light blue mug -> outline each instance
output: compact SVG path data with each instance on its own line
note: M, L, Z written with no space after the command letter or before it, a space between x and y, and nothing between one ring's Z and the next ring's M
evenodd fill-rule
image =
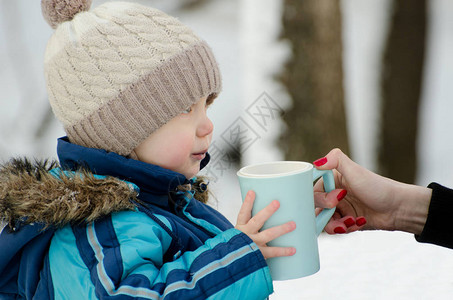
M289 257L278 257L266 259L268 264L273 280L285 280L298 278L311 275L319 271L320 267L317 238L333 215L335 208L323 210L319 215L315 217L313 182L322 176L326 193L335 190L335 184L332 171L321 171L314 169L312 164L298 161L279 161L246 166L237 171L243 201L248 190L253 190L256 195L252 215L256 214L274 200L279 200L280 208L272 215L264 225L262 230L276 226L291 221L295 221L297 227L294 231L284 235L268 243L268 246L279 247L296 247L296 254Z

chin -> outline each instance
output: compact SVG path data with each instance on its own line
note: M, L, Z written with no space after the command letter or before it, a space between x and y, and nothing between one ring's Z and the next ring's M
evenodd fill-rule
M184 174L187 179L190 179L196 176L198 174L196 173L191 173L189 174Z
M196 166L198 167L194 169L183 173L186 177L188 179L190 179L196 176L200 170L199 166Z

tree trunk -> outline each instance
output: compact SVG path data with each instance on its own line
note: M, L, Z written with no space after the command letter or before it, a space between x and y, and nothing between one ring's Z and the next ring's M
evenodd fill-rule
M292 45L292 57L287 64L284 72L281 76L281 80L286 87L293 101L293 106L283 114L283 119L287 126L287 131L281 136L282 148L285 152L286 159L311 161L324 155L334 147L340 147L345 153L349 152L345 114L343 88L341 14L339 1L323 0L285 0L285 6L283 18L283 38L289 40Z
M384 64L382 76L382 136L379 157L379 172L383 175L404 182L411 183L415 182L417 157L416 144L419 109L425 48L426 14L426 0L416 0L412 1L394 0L394 10L388 39L384 56Z

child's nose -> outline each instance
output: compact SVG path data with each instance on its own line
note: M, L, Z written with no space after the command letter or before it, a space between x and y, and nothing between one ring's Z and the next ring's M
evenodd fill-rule
M206 116L204 118L197 129L197 135L201 137L206 136L212 133L213 131L213 124L211 120Z

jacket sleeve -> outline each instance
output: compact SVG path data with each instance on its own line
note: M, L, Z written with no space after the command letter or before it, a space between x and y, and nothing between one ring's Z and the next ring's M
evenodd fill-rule
M207 241L204 245L193 251L188 251L172 262L163 263L163 257L171 242L171 238L165 230L144 214L135 212L124 212L113 215L109 226L108 222L90 224L86 229L76 234L80 251L84 252L82 256L90 272L92 281L96 289L96 295L102 299L116 298L123 299L233 299L263 299L273 292L272 282L267 265L258 247L243 233L235 229L228 230ZM168 221L162 217L161 221L169 225Z
M453 210L453 190L442 186L436 183L431 183L428 187L433 190L426 223L421 234L415 236L416 240L420 242L434 244L453 249L453 224L451 221L451 213Z

